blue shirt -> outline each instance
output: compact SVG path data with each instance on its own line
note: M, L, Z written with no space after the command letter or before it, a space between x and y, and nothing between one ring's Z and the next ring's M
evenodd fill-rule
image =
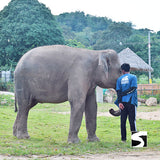
M118 91L119 89L122 93L123 92L128 89L132 87L136 87L137 89L137 77L135 75L128 73L126 74L125 74L118 78L116 86L116 90ZM132 102L130 103L136 106L137 106L137 90L135 90L135 91L122 97L122 102Z

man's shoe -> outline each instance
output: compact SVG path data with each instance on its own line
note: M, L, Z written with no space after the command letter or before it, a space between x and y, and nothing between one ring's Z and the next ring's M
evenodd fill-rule
M121 111L120 110L114 111L114 109L112 107L109 111L111 115L116 116L120 116L121 115Z
M125 143L126 143L126 140L123 140L120 142Z

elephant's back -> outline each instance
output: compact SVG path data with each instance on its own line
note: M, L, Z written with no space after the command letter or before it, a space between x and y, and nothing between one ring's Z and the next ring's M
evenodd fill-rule
M70 58L74 56L83 55L90 54L92 54L97 51L86 49L80 48L76 48L63 45L51 45L49 46L44 46L35 48L26 53L26 56L35 56L39 55L45 57L49 56L53 57L58 56L63 57L61 56L66 56Z
M74 48L62 45L54 45L50 46L44 46L35 48L31 50L24 54L20 60L17 65L16 70L21 69L33 69L38 68L42 70L45 69L43 70L54 68L59 69L57 68L62 68L66 69L75 63L76 63L82 60L82 61L88 58L88 57L92 57L89 55L95 55L95 51L86 49Z

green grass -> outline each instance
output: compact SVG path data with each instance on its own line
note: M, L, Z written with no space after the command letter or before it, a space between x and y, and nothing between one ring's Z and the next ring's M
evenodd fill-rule
M15 100L14 96L10 95L1 95L0 93L0 108L4 106L13 106L14 104L14 98Z
M129 125L127 121L127 136L128 138L127 143L121 143L120 138L120 122L119 117L97 117L97 135L101 141L92 143L86 141L87 135L85 126L85 122L84 117L79 133L79 138L81 139L81 143L77 144L67 144L67 140L69 127L70 115L68 114L60 114L59 112L70 112L69 102L60 104L40 104L30 110L28 122L28 131L31 137L30 139L24 140L20 140L12 135L12 128L14 121L16 117L16 113L14 113L14 105L2 106L0 108L0 154L15 155L19 156L22 155L60 155L77 155L102 153L117 152L139 151L150 150L156 150L160 151L160 121L142 120L143 119L137 120L137 127L139 131L148 131L148 148L134 149L131 146L131 137L129 129ZM107 112L110 107L117 108L112 104L98 104L99 108L98 109L99 112ZM151 110L149 108L143 106L138 110L142 111L146 109L147 111ZM159 105L153 109L160 109Z

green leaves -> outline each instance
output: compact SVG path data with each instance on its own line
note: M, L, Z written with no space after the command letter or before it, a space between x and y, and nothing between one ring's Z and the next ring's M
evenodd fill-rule
M19 62L18 61L24 53L33 48L39 46L47 45L60 44L64 44L64 40L61 32L54 17L49 9L45 7L45 5L38 2L38 0L12 0L7 7L3 8L5 9L0 12L0 53L1 57L0 62L0 66L9 65L14 65L13 67L15 67L15 63ZM12 62L14 64L9 64Z

